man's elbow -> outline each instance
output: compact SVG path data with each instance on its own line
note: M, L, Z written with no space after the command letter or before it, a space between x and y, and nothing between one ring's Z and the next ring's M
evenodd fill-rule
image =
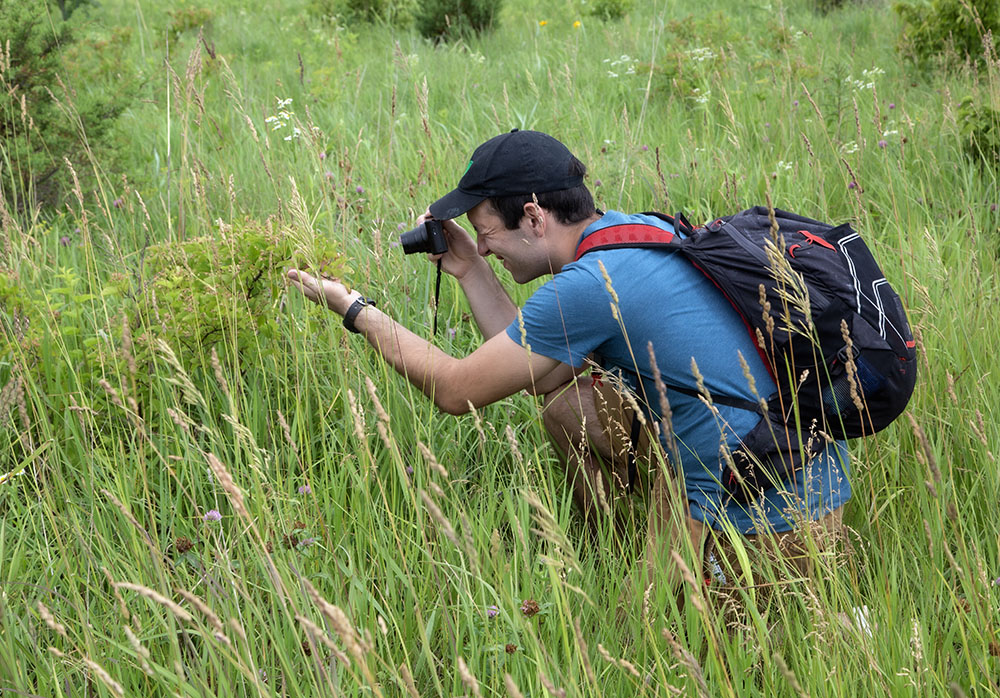
M465 414L469 412L471 407L468 399L462 396L448 395L439 393L435 395L434 401L439 410L447 414L456 416Z

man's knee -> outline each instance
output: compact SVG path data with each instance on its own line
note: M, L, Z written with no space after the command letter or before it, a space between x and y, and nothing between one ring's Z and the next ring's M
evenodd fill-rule
M561 444L568 441L579 440L585 420L584 412L580 403L578 392L571 384L565 384L557 389L548 393L543 396L542 409L543 425L551 437Z

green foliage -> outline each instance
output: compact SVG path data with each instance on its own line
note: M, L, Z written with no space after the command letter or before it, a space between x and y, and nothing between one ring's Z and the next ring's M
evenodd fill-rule
M76 10L85 5L93 5L96 0L54 0L55 5L59 8L62 18L65 22Z
M501 0L421 0L415 14L415 22L418 30L424 37L440 41L464 37L491 29L502 4Z
M179 38L183 33L210 25L215 14L209 8L187 6L167 11L170 18L169 27L169 36L173 39Z
M587 11L589 15L593 16L605 21L620 20L634 7L634 0L592 0L589 4Z
M242 363L256 361L261 351L276 334L278 320L275 305L286 289L284 271L293 265L312 269L332 277L345 278L350 272L332 240L320 239L310 246L298 241L293 231L247 220L235 226L221 230L221 235L201 237L181 242L165 243L148 248L143 268L143 284L134 311L129 311L133 325L138 357L153 357L160 340L167 341L186 370L207 366L212 347L223 343L227 355L234 356Z
M39 386L52 379L50 361L54 359L72 371L73 384L47 386L55 415L73 405L66 397L81 392L88 395L95 414L96 434L103 434L108 421L121 417L109 404L101 380L120 387L147 416L160 412L152 381L165 344L181 369L195 374L211 365L212 349L238 367L255 364L263 352L271 351L279 325L278 302L285 292L285 271L292 266L311 269L318 273L345 279L351 272L333 242L322 238L306 243L290 229L279 229L248 220L216 236L153 245L146 250L137 287L123 272L95 285L67 266L46 274L47 284L19 284L15 271L0 272L0 389L10 380L17 365Z
M664 45L668 47L657 63L653 65L644 64L638 67L643 71L652 70L655 84L658 90L670 95L676 95L697 101L703 98L709 76L724 65L724 61L718 50L722 45L739 46L746 38L733 28L729 17L721 11L696 15L691 15L670 21L666 23ZM776 36L780 36L779 32L768 32L769 41Z
M814 10L820 13L825 14L829 13L846 5L851 0L811 0L810 3Z
M25 0L21 2L0 2L0 33L7 51L0 63L0 187L11 209L22 210L33 207L37 202L56 203L68 176L64 163L67 159L82 174L87 150L105 143L115 119L132 99L127 87L130 81L119 79L118 90L75 92L65 87L62 57L78 38L65 23L53 23L43 0ZM90 48L92 60L114 62L115 51L95 52ZM78 76L85 80L104 77L85 70ZM88 135L85 142L81 137L80 128Z
M932 0L928 3L898 2L892 7L904 22L899 46L904 53L922 65L934 60L953 63L969 60L981 65L985 58L984 37L991 35L994 53L1000 39L1000 0Z
M307 7L310 14L325 19L336 19L350 25L362 22L384 22L397 26L406 26L412 22L414 9L417 5L417 0L310 0Z
M1000 173L1000 111L988 104L983 104L971 96L965 98L960 104L957 114L965 152L972 160Z

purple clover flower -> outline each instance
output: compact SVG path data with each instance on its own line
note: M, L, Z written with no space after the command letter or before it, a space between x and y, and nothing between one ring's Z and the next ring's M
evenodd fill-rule
M878 142L878 147L884 150L887 146L887 141L884 139L880 139Z
M71 238L65 235L61 237L59 241L60 245L65 247L70 245L71 243Z
M1000 577L999 577L992 582L993 586L1000 586Z
M799 102L798 100L794 100L793 103L793 107L797 108L799 106Z
M364 189L361 185L357 185L355 191L359 194L363 194L365 190Z
M887 106L890 110L894 110L896 108L896 104L895 103L891 103Z
M486 612L489 619L495 618L500 612L499 608L496 605L492 605L487 608Z
M301 495L307 495L312 493L311 487L307 484L305 484L300 486L297 491Z
M848 189L852 190L857 189L858 185L856 181L852 180L848 185Z
M208 522L216 522L222 520L222 515L218 510L212 509L206 513L203 517L203 521Z
M640 147L640 151L645 152L647 152L649 149L648 145L643 145Z
M124 204L123 198L121 197L117 197L112 203L113 207L117 209L121 209Z

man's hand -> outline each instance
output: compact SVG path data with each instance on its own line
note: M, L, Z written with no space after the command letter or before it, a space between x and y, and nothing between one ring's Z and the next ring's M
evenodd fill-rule
M442 221L444 231L448 246L448 251L441 255L428 255L429 260L435 262L440 258L442 269L447 273L461 281L469 272L485 262L478 254L476 242L472 238L464 229L452 220ZM417 218L418 226L430 218L429 210Z
M361 294L356 291L349 291L345 285L335 279L318 278L305 271L297 269L292 269L287 272L290 285L298 289L305 297L314 302L330 309L342 316L346 314L351 305Z

